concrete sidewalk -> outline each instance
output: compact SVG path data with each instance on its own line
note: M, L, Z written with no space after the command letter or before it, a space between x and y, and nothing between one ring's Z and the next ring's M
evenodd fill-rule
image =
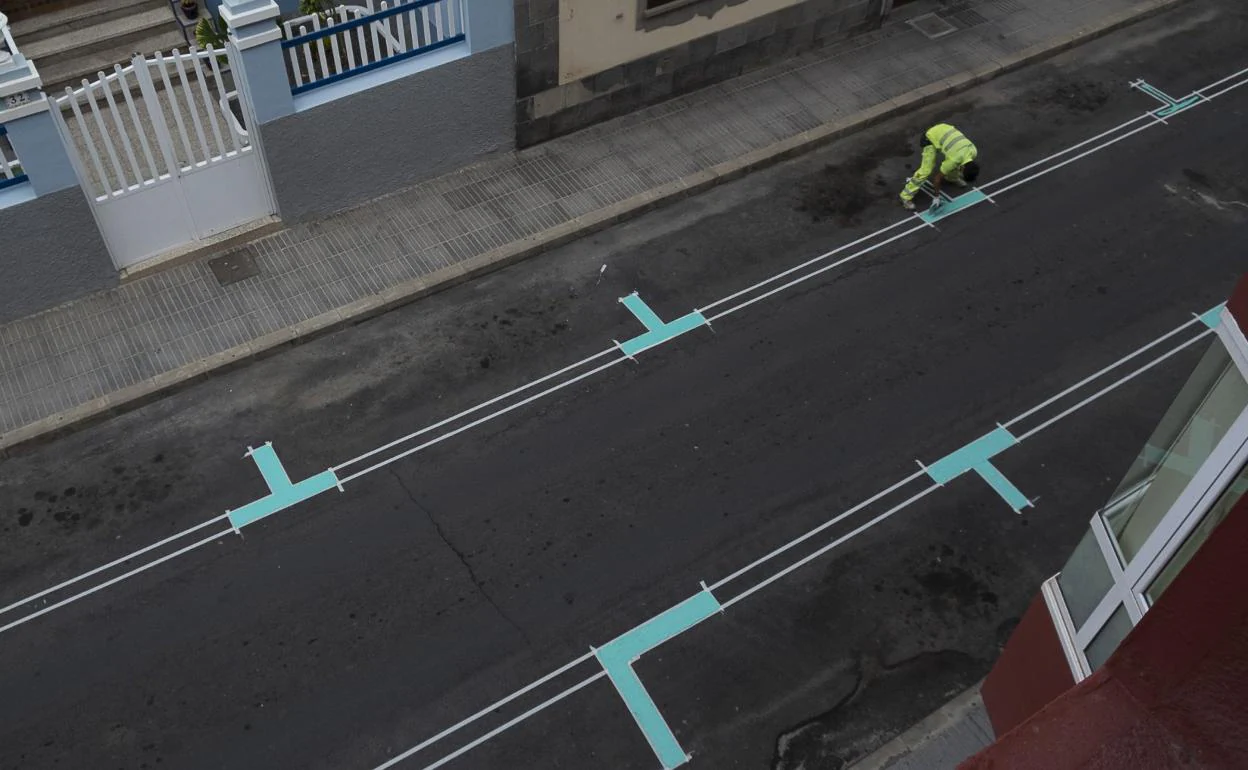
M871 754L850 766L847 770L953 770L962 762L994 742L994 734L982 701L978 684L954 698L935 712Z
M166 269L94 296L0 326L0 451L133 405L227 365L419 297L441 287L506 265L597 229L958 91L1180 2L1176 0L923 0L898 10L885 28L540 146L502 156L321 221L294 226L256 242L234 254L235 261L255 266L255 276L222 286L203 261ZM935 11L955 29L931 40L908 21Z

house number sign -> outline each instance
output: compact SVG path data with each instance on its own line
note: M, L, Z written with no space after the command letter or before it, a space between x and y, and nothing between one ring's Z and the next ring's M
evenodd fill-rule
M30 90L10 95L5 97L5 107L12 109L30 103L35 92Z

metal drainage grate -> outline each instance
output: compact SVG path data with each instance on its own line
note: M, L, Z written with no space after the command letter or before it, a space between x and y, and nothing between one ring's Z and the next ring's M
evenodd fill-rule
M914 18L908 21L910 25L929 39L935 39L957 31L958 28L945 19L933 13L929 13Z
M208 261L208 265L219 284L223 287L259 275L260 271L255 261L253 249L249 246L229 254Z
M967 9L952 15L953 19L959 28L964 29L976 26L980 24L986 23L988 19L973 9Z

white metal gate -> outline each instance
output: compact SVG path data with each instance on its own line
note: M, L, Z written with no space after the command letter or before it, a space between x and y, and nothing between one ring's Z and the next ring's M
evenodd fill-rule
M186 53L157 54L150 59L138 54L128 66L116 65L113 72L69 90L58 99L55 114L104 238L119 269L272 214L275 208L267 172L246 126L255 126L250 107L233 87L225 52L192 48Z

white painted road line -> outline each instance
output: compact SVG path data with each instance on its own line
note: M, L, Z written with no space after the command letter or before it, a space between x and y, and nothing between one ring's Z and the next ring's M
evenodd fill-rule
M612 353L618 352L618 347L612 346L549 374L506 392L426 427L390 442L330 468L335 474L341 469L356 464L394 447L456 421L509 398Z
M1008 428L1046 408L1129 361L1150 350L1184 331L1195 324L1201 323L1198 316L1168 333L1144 345L1132 352L1083 379L1061 392L1006 422L1001 426Z
M739 303L708 318L708 322L713 322L738 311L816 276L855 260L889 244L914 234L927 228L928 222L924 223L872 245L839 260L800 276L771 289L764 293ZM910 222L908 218L897 224Z
M339 483L339 489L346 483L441 442L470 429L605 370L625 360L631 360L625 357L614 360L492 413L350 475ZM386 450L452 422L565 373L575 370L618 349L614 347L606 349L536 380L425 428L392 441L337 466L333 470L351 465L376 456ZM924 228L917 226L910 230L862 250L831 265L812 271L799 278L787 282L781 287L770 290L761 296L740 303L708 319L708 323L752 304L777 292L820 274ZM812 259L744 289L706 306L710 308L742 296L763 286L858 244L866 242L909 222L909 217L843 247ZM1133 119L1091 138L984 185L985 189L1080 148L1116 133L1148 117L1150 112ZM1039 178L1051 172L1108 147L1156 124L1150 123L1025 178L997 191L997 195ZM153 544L127 557L95 569L39 593L36 597L42 597L94 575L155 548L161 544ZM171 557L164 557L142 568L130 571L91 590L79 594L39 612L36 616L88 595L157 564L167 561ZM1194 92L1203 96L1203 92L1248 74L1247 68ZM1211 99L1247 84L1247 78L1204 98ZM0 633L27 621L29 617L0 628ZM191 531L207 525L222 518L216 517L194 527ZM0 614L23 604L28 600L21 600L0 612Z
M752 285L696 309L705 315L707 311L727 303L796 272L825 260L851 248L867 242L908 222L910 218L906 218L854 241L789 268L779 273Z
M729 599L722 602L722 606L725 610L823 555L833 549L854 538L934 492L943 488L942 484L932 484L920 492L910 497L819 549Z
M792 564L786 566L762 581L721 603L724 610L750 596L923 499L944 486L933 484ZM712 591L737 579L770 560L872 504L927 475L925 469L905 478L813 529L706 587ZM1055 424L1084 406L1104 396L1143 373L1148 371L1211 334L1214 330L1206 329L1163 353L1051 419L1020 437L1019 442ZM1014 423L1101 377L1193 325L1193 319L1083 379L1077 384L1042 402L1005 424ZM446 729L412 749L380 766L376 770L389 767L455 732L463 725L494 709L498 705L513 699L521 693L514 693L454 727ZM481 744L487 738L480 738L423 769L432 770L461 755L471 748ZM525 714L507 722L506 727L520 724ZM585 660L585 656L560 669L561 672ZM536 681L522 691L529 692L540 684ZM486 737L496 735L505 728L499 728Z
M1017 437L1020 442L1034 435L1070 415L1104 395L1165 361L1199 341L1208 336L1215 333L1213 329L1208 329L1190 339L1138 369L1108 385L1055 416Z
M50 587L39 592L26 597L0 609L0 615L4 614L102 572L130 561L139 556L180 539L191 533L202 529L210 525L227 519L228 515L223 515L207 520L157 542Z
M354 480L429 447L437 444L468 430L574 384L631 359L620 353L620 357L521 400L425 442L347 476L341 480L342 486Z
M504 706L582 664L594 659L594 653L591 651L505 697L486 707L388 761L382 768L389 767L419 752Z
M926 475L926 471L922 470L907 477L798 537L779 547L708 586L709 590L715 591L767 562L815 536L850 516L873 504L881 499Z
M78 600L86 597L119 582L156 566L185 554L195 549L234 533L233 527L215 534L191 544L95 586L0 627L0 634Z
M457 750L426 766L423 770L435 770L520 723L539 712L597 681L607 676L607 672L602 670L571 687L564 690L520 715L492 730ZM378 766L375 770L386 770L410 755L401 755Z

